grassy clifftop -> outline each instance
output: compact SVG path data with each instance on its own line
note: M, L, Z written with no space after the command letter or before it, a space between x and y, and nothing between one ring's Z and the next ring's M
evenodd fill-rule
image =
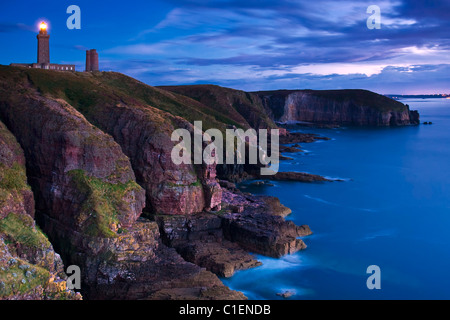
M160 88L186 96L196 100L204 105L208 106L221 113L226 115L243 128L275 128L277 127L265 110L261 100L257 95L250 93L238 90L222 87L215 85L187 85L185 86L165 86Z
M201 103L186 96L147 85L137 80L122 74L114 72L77 73L65 72L59 72L37 69L29 69L5 66L0 66L0 76L14 82L28 80L41 94L56 98L62 99L66 101L84 114L89 114L89 108L99 103L105 104L110 103L114 105L121 100L130 105L134 103L148 105L183 118L190 122L202 120L205 129L214 128L223 129L228 125L235 125L242 128L242 123L233 118L233 114L224 109L217 109Z
M306 95L313 98L317 105L308 106L313 110L320 105L349 104L353 106L367 107L375 113L398 112L404 112L408 109L404 104L382 95L366 90L353 89L341 90L287 90L248 92L226 88L215 85L195 85L152 87L125 75L115 72L98 72L92 73L72 72L57 72L46 70L0 66L0 76L13 82L28 81L33 89L37 89L42 95L64 100L89 118L91 108L97 105L117 105L119 100L128 105L146 105L185 119L189 122L202 121L204 130L212 128L224 129L230 124L242 129L255 128L276 128L275 120L279 120L285 113L284 105L287 97L295 93Z

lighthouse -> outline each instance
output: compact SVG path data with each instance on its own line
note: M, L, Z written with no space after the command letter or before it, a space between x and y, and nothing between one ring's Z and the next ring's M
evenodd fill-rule
M37 35L38 43L38 56L37 63L41 65L41 68L47 69L49 68L44 65L49 64L50 64L50 59L49 40L50 36L47 32L47 25L45 22L41 22L39 34Z
M11 66L31 68L45 69L49 70L62 71L75 71L75 65L69 64L58 64L50 63L50 53L49 42L50 36L48 33L48 24L43 21L39 24L39 32L37 36L38 43L37 50L37 63L10 63Z

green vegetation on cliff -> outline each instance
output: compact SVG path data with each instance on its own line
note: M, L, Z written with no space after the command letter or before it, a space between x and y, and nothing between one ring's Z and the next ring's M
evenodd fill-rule
M8 190L9 191L14 190L18 191L25 190L31 190L27 184L27 180L25 170L23 166L16 162L11 168L9 168L0 163L0 189Z
M43 299L43 290L49 284L50 272L43 268L36 266L31 266L26 261L19 259L12 258L8 260L7 264L0 269L0 299L4 299L13 296L19 297L28 295L40 295Z
M17 200L21 202L22 198L21 192L25 190L30 190L30 188L27 184L27 180L25 166L20 163L24 161L21 147L13 136L2 122L0 122L0 207L6 204L5 201L12 202Z
M223 129L225 124L241 126L233 118L227 110L219 110L209 105L205 105L187 96L168 91L161 88L151 87L137 80L119 73L111 72L105 72L98 75L103 82L117 89L121 89L124 94L131 94L135 98L139 99L149 105L177 116L182 117L192 123L196 121L202 120L206 129L213 128Z
M215 85L186 85L184 86L164 86L159 88L186 96L196 100L204 105L213 109L222 114L226 114L228 118L231 118L236 126L244 129L253 128L278 128L267 114L259 97L254 94L238 90L222 87Z
M150 86L125 75L115 72L77 73L65 72L56 72L47 70L0 66L0 77L12 79L17 83L28 81L42 94L54 98L64 100L89 118L90 109L99 105L116 105L122 103L129 105L141 105L150 106L183 118L191 123L202 120L205 130L211 128L225 129L226 125L235 125L242 128L242 123L235 120L229 110L212 107L185 96Z
M0 221L0 300L64 300L81 299L81 295L76 295L74 291L67 290L65 280L59 277L62 270L56 270L56 263L57 259L50 243L40 229L36 227L32 218L28 215L11 213L4 219Z
M128 193L139 190L140 186L136 182L131 180L125 184L121 183L110 183L98 178L88 176L84 170L73 170L68 172L77 188L81 193L86 195L86 199L83 204L82 211L79 218L82 223L85 234L90 236L99 237L116 237L118 233L125 231L119 228L120 222L118 216L121 209L125 206L124 202Z
M22 248L27 247L31 249L35 248L46 247L50 247L51 244L47 238L35 223L31 216L23 214L10 213L6 218L0 220L0 233L4 238L6 244L14 243L18 244Z
M15 162L11 168L6 167L4 164L0 163L0 207L7 204L5 202L21 201L22 199L21 191L24 190L30 190L30 189L26 182L26 178L25 169L19 164Z

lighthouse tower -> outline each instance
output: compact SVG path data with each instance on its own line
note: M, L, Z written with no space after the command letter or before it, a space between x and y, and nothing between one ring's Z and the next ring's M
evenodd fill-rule
M9 65L17 67L34 68L51 70L60 71L75 71L75 65L67 64L58 64L50 63L50 57L49 40L50 36L48 33L48 24L45 22L41 22L39 25L39 33L37 36L38 43L37 52L37 63L12 63ZM97 66L98 64L98 57L97 59Z
M50 64L50 59L49 40L50 36L47 32L47 25L44 21L40 25L40 30L38 36L37 34L38 44L38 56L37 63L41 65L41 68L43 68L47 69L48 64Z

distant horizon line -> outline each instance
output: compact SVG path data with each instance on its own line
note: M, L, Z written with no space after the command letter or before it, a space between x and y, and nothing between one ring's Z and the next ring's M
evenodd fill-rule
M432 93L430 94L384 94L385 96L394 97L414 97L427 96L439 98L437 97L450 97L450 94L448 93Z

